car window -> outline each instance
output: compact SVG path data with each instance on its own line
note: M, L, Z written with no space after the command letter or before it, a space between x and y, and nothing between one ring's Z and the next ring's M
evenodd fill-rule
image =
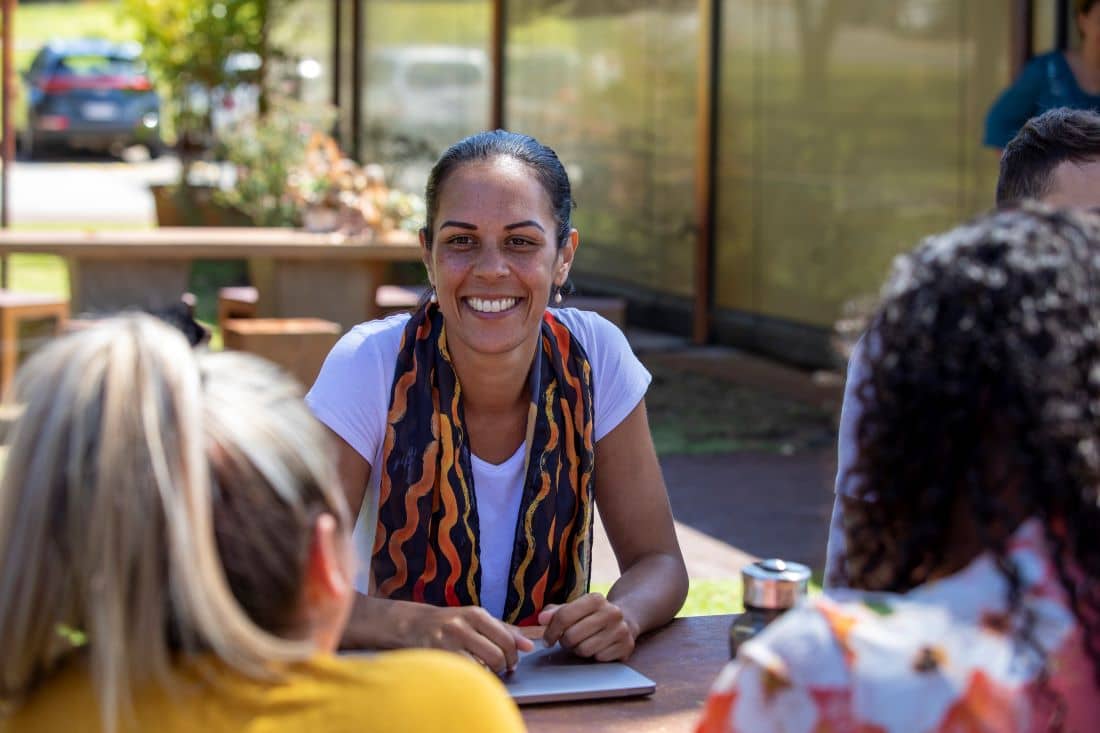
M141 63L132 59L93 54L86 55L70 55L61 58L54 73L70 76L88 77L95 76L126 76L138 74L143 70Z
M480 84L482 80L482 73L480 68L473 64L465 62L418 62L409 65L407 72L407 80L410 87L427 89L449 86L471 86Z

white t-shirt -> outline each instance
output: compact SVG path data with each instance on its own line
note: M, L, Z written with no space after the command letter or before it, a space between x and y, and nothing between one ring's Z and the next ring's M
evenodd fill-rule
M358 325L341 339L327 357L315 384L305 398L316 417L357 450L372 467L367 496L372 499L360 508L353 539L360 565L354 584L364 594L369 588L369 567L375 533L380 482L383 442L398 351L409 314L402 314ZM631 350L621 330L598 314L564 307L552 311L584 349L592 366L594 421L594 439L596 443L618 426L642 400L652 377ZM510 563L523 488L523 470L526 447L524 443L511 458L496 466L470 454L480 530L481 603L494 617L502 618L509 578Z

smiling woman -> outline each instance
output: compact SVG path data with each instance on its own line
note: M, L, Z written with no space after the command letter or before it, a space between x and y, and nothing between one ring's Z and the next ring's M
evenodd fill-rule
M360 508L356 537L359 554L372 565L357 581L360 593L344 643L356 647L436 646L466 652L497 671L512 667L530 643L514 626L542 625L547 643L561 642L579 655L606 660L629 657L638 634L670 620L683 601L688 583L646 417L644 397L650 378L617 328L596 314L546 305L559 301L579 244L568 177L554 152L530 137L501 131L477 134L452 146L434 166L426 189L427 221L419 236L433 294L412 316L396 316L356 327L333 349L307 399L315 414L340 438L342 476L351 506ZM607 595L588 592L593 513L598 504L623 574Z

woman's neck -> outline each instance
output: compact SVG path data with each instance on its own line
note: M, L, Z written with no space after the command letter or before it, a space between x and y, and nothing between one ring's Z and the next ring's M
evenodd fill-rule
M480 354L467 349L460 344L448 344L452 363L462 390L462 397L466 413L507 413L529 402L528 379L538 340L537 333L530 341L506 354Z

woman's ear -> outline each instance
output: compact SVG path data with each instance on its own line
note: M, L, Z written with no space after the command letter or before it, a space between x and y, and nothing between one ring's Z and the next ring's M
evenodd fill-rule
M418 233L419 244L421 249L421 258L426 270L430 286L434 288L434 275L432 267L431 248L428 239L428 230L422 227Z
M558 256L554 280L556 285L560 287L564 285L568 278L575 255L577 249L579 245L579 234L576 229L572 229L569 234L566 242L558 249Z
M350 593L352 588L351 569L348 562L346 547L347 541L345 534L331 514L325 513L319 516L314 524L311 538L305 583L308 599L311 605L322 605L332 601L343 601Z
M303 606L301 613L305 629L309 639L320 652L332 652L337 648L348 618L354 595L353 577L354 571L354 556L346 533L331 514L325 513L317 517L312 530L303 588Z

